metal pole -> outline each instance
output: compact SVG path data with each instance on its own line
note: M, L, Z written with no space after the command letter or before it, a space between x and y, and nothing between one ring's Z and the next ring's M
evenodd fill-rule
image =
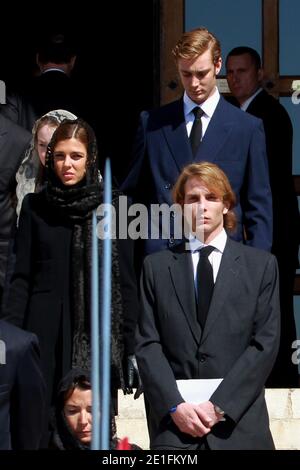
M104 203L107 210L107 218L108 236L104 238L104 245L102 287L101 324L101 343L102 347L101 364L101 390L100 394L101 400L101 421L100 446L102 450L109 450L110 438L110 426L111 422L110 405L110 393L111 395L110 384L111 354L111 268L112 242L111 238L112 228L112 210L111 212L112 196L111 169L109 158L105 163L104 182Z
M94 211L92 218L92 272L91 277L92 281L91 298L91 364L92 394L92 418L93 422L92 429L92 439L91 450L100 450L100 394L99 355L100 357L99 348L99 275L98 264L99 260L98 247L98 241L96 229L97 222L96 215L96 211Z

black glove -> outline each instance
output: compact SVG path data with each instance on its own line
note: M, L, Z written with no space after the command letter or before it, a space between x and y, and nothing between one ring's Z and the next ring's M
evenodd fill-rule
M127 357L127 386L125 392L125 394L132 394L133 392L133 388L135 382L137 386L137 389L134 395L134 399L136 399L143 393L143 389L141 380L135 355L130 355L128 356Z

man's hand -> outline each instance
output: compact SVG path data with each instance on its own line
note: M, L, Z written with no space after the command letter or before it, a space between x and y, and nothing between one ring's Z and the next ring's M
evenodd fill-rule
M143 390L141 380L135 355L130 355L128 356L127 357L127 378L126 376L127 386L125 392L125 394L132 394L133 392L133 387L135 380L137 384L137 389L134 395L134 399L137 399L143 392Z
M171 417L175 424L179 429L180 431L190 435L194 437L201 437L209 433L212 421L212 419L208 413L203 409L198 409L199 405L195 405L190 403L183 402L177 406L176 412L171 413Z
M223 415L219 413L216 412L215 409L214 405L209 401L208 401L197 405L197 409L198 415L202 421L206 422L208 423L210 428L211 428L220 421L224 419ZM209 423L207 422L207 418L209 418Z

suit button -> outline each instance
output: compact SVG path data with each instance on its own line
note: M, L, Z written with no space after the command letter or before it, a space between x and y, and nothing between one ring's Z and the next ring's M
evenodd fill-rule
M164 186L165 189L168 190L171 188L171 184L170 183L166 183Z
M201 354L200 357L200 362L202 363L206 362L206 358L205 355Z

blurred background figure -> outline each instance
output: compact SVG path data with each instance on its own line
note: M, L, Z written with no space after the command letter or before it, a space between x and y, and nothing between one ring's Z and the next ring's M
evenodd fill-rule
M20 91L10 90L10 88L7 88L6 97L6 104L0 104L0 114L13 122L26 129L30 132L35 119L35 115L34 111L32 107L28 102L28 101Z
M15 219L15 203L16 199L15 195L16 187L15 175L24 155L25 150L30 142L30 133L21 127L11 121L0 114L0 305L1 303L2 295L4 284L7 265L9 243L12 235L11 234Z
M40 358L37 337L33 334L22 330L0 319L0 438L0 450L22 450L39 448L43 426L45 406L45 386L40 367Z
M27 94L27 98L29 103L33 108L36 119L54 109L65 109L80 116L80 112L79 95L76 90L71 76L76 60L76 46L73 40L68 36L59 32L51 32L44 35L41 39L37 49L36 61L40 73L31 81Z
M296 333L293 304L293 288L295 271L298 266L298 253L300 238L300 223L297 199L293 184L292 173L293 141L293 129L289 115L279 101L262 89L264 73L259 55L256 50L249 47L241 46L230 51L226 60L226 69L228 85L233 96L230 101L244 111L262 119L265 131L269 173L273 202L273 239L272 252L277 258L280 276L281 320L281 337L280 350L275 366L267 383L267 387L291 387L298 386L298 373L297 366L291 362L292 349L292 343L296 338Z
M52 30L42 35L35 46L36 52L36 71L33 77L29 77L21 83L16 90L7 89L6 104L0 106L0 113L17 124L31 131L37 119L55 109L65 109L79 116L86 115L83 111L83 101L81 98L82 94L79 86L75 85L75 81L72 77L72 73L77 57L75 41L70 35Z
M35 122L32 131L32 138L29 146L25 153L25 157L20 166L16 174L17 186L16 190L17 198L17 215L19 216L23 200L26 194L40 191L45 186L45 162L47 147L55 130L64 119L76 119L77 117L68 111L63 109L57 109L47 113Z

